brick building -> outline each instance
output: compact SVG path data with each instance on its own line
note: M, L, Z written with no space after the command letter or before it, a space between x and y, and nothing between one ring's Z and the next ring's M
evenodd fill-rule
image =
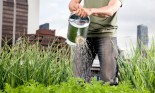
M8 43L9 44L15 43L15 39L16 41L18 37L22 35L27 33L28 17L28 1L26 0L2 0L1 3L1 5L0 10L2 11L1 14L0 18L1 18L0 22L1 28L0 28L2 43L3 45L3 41Z

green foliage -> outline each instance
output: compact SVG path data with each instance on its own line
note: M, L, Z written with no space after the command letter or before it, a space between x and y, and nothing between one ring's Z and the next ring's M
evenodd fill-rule
M118 61L119 65L119 73L120 71L119 77L121 81L119 85L117 86L109 86L108 84L102 85L102 84L99 80L98 83L95 79L89 84L90 83L86 83L81 79L70 79L72 76L72 64L71 60L68 56L68 52L70 48L71 47L62 47L60 50L59 47L62 46L61 44L56 46L52 45L47 48L45 48L41 47L38 43L34 44L30 44L26 42L21 43L23 44L16 44L15 46L11 46L5 45L1 50L0 63L0 93L136 93L154 93L155 91L155 55L155 45L153 41L152 45L150 49L145 49L147 55L142 55L142 51L139 51L139 49L135 49L133 48L132 52L134 56L128 60L119 59Z
M60 84L55 85L51 85L46 87L42 84L40 84L36 82L32 81L21 86L16 87L18 88L13 88L8 84L6 84L5 88L4 93L6 92L7 93L150 93L150 92L146 90L142 91L137 89L132 88L129 82L122 82L120 85L116 86L109 86L109 84L101 85L103 84L99 81L96 81L95 79L90 83L86 83L81 79L72 79L74 78L71 79L67 82L63 82Z
M56 45L52 45L46 48L42 47L37 43L33 44L30 44L24 41L23 42L23 43L18 44L18 43L14 46L10 46L6 45L2 48L1 52L0 61L0 89L3 89L5 83L7 83L11 85L11 87L15 87L31 80L31 79L35 80L35 81L46 85L57 84L61 82L66 81L71 77L72 77L72 70L70 60L68 56L68 52L70 48L71 47L66 46L62 46L62 44Z
M138 48L133 48L131 52L132 52L133 56L134 57L130 57L129 60L125 60L119 59L118 64L119 62L119 67L120 73L119 78L120 76L121 81L126 81L130 80L132 84L135 88L140 89L143 91L143 89L147 88L148 89L153 93L155 92L155 75L154 77L155 73L155 45L153 40L151 47L148 49L143 47L143 50L142 50Z

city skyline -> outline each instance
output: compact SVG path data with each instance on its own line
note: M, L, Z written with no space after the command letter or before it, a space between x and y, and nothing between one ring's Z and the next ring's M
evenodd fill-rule
M140 0L137 0L132 3L134 1L130 0L125 0L122 8L120 8L118 15L118 43L119 47L123 48L128 47L129 43L131 43L131 41L134 45L136 43L137 33L137 25L143 24L144 25L148 26L149 32L150 41L152 37L155 33L155 26L154 28L155 20L155 14L152 12L155 11L155 6L153 5L155 2L154 0L150 0L149 2L145 2L145 3ZM68 5L70 1L70 0L63 1L61 0L54 1L50 0L28 0L29 9L28 14L28 31L27 29L28 34L34 34L39 27L39 25L46 23L50 23L50 29L55 29L56 31L56 35L59 36L67 37L68 24L68 20L70 13L69 8L68 10ZM0 22L2 19L1 17ZM0 28L2 29L1 25ZM2 2L4 0L0 1Z

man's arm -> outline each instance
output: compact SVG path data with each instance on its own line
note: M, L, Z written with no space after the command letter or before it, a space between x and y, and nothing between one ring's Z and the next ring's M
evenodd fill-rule
M108 17L113 16L113 14L117 11L119 11L117 10L121 7L122 3L119 1L121 0L110 0L110 1L107 6L106 6L99 8L80 8L76 10L76 14L82 17L86 17L87 16L92 15L100 17Z
M90 8L90 10L92 13L91 14L95 16L105 17L112 16L113 16L113 14L117 11L118 11L122 4L120 1L121 0L110 0L110 1L107 6L106 6L99 8Z
M76 11L80 8L82 8L80 4L81 0L71 0L69 4L69 10L72 12Z

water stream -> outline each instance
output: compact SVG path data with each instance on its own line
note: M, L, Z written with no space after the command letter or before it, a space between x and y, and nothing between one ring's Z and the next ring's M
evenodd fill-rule
M90 69L87 69L91 67L92 63L92 55L91 51L88 46L86 39L80 36L79 35L76 39L78 40L76 40L76 44L75 53L76 53L74 59L75 62L76 60L77 64L75 65L80 66L75 70L77 70L81 78L85 79L86 81L90 81L91 75Z

